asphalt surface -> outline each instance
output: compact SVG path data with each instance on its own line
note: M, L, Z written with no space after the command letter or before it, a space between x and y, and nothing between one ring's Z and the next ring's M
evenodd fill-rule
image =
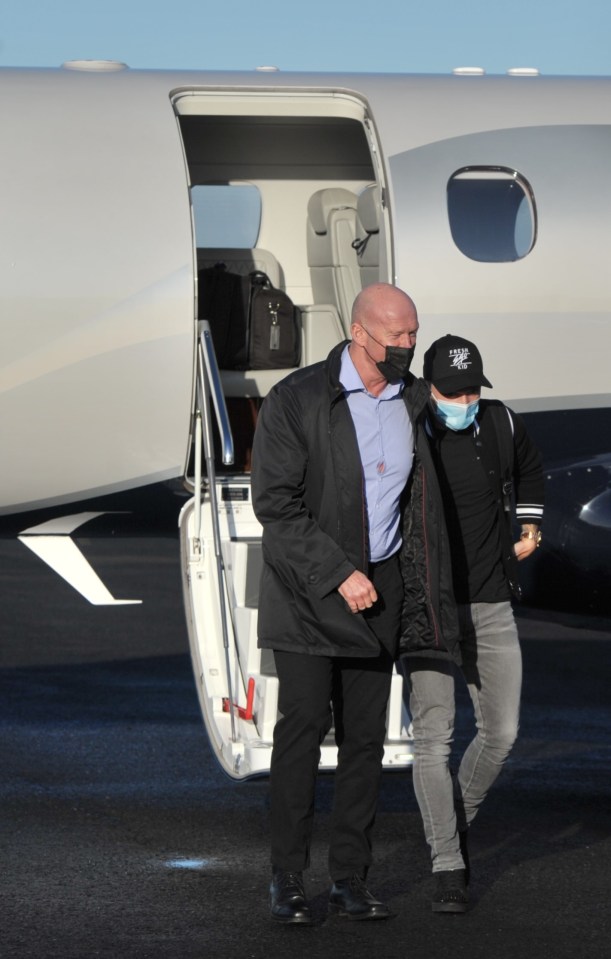
M182 605L174 499L162 505L90 524L73 537L115 597L142 598L140 606L93 607L16 540L16 533L38 517L11 518L0 523L0 812L0 956L4 959L88 959L93 956L120 959L307 959L383 957L387 959L506 959L524 956L595 959L611 956L611 620L522 609L519 615L525 665L521 735L510 761L472 829L472 909L464 916L433 915L430 908L431 877L409 771L384 774L369 885L394 908L393 920L358 924L326 917L326 847L333 781L330 775L319 780L313 863L306 880L318 923L312 928L279 928L268 919L268 791L265 779L236 785L222 774L207 744L192 679ZM465 695L461 695L458 749L469 735L470 717Z

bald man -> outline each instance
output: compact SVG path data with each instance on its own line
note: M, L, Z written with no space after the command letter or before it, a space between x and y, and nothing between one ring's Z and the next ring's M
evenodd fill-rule
M295 372L272 389L262 406L253 447L252 492L255 512L263 527L263 567L258 614L259 647L273 650L279 685L279 718L275 728L270 777L271 811L271 917L279 923L312 923L302 873L309 866L315 787L322 741L333 725L338 751L329 853L330 891L329 912L341 918L363 920L388 918L390 910L370 893L365 882L372 857L371 836L377 805L391 673L397 649L403 588L399 560L402 543L400 500L412 468L414 444L407 397L413 377L408 373L418 330L417 308L406 292L382 282L365 288L354 301L350 340L335 347L325 361Z

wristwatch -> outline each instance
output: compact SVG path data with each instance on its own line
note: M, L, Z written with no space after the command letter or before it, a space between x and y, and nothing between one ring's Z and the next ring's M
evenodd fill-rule
M539 548L542 538L541 530L527 529L521 532L520 539L526 539L535 541L535 546Z

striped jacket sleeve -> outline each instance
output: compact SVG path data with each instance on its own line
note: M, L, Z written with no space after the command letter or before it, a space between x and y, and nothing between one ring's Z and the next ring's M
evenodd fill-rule
M543 516L544 500L544 478L541 454L528 433L521 417L511 410L511 415L514 425L514 446L515 450L514 471L514 487L517 519L520 524L532 524L541 525Z

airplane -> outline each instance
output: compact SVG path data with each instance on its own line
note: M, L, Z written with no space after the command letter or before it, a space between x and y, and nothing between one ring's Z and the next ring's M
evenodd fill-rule
M250 72L134 71L121 62L80 60L52 69L0 69L3 148L0 164L0 448L2 452L1 514L10 515L53 507L55 519L22 529L20 540L75 584L92 603L119 602L85 568L69 534L98 513L78 510L81 501L179 480L190 493L179 515L184 601L196 683L208 737L222 768L236 781L268 771L278 688L272 665L256 645L257 588L261 559L260 529L250 500L249 459L256 414L268 390L291 369L230 369L218 364L210 319L200 309L202 271L221 263L234 275L260 270L298 306L302 366L318 361L349 335L351 303L362 286L379 280L397 284L415 298L421 323L417 357L440 335L457 332L478 343L496 396L523 415L545 458L550 519L534 569L535 594L547 579L548 602L580 600L586 609L608 610L611 526L610 437L611 271L607 262L611 219L611 78L545 77L527 68L489 77L477 68L459 68L451 76L287 73L266 66ZM384 767L401 769L413 760L399 674L394 676L389 705ZM322 746L321 769L333 770L337 751L331 738Z

